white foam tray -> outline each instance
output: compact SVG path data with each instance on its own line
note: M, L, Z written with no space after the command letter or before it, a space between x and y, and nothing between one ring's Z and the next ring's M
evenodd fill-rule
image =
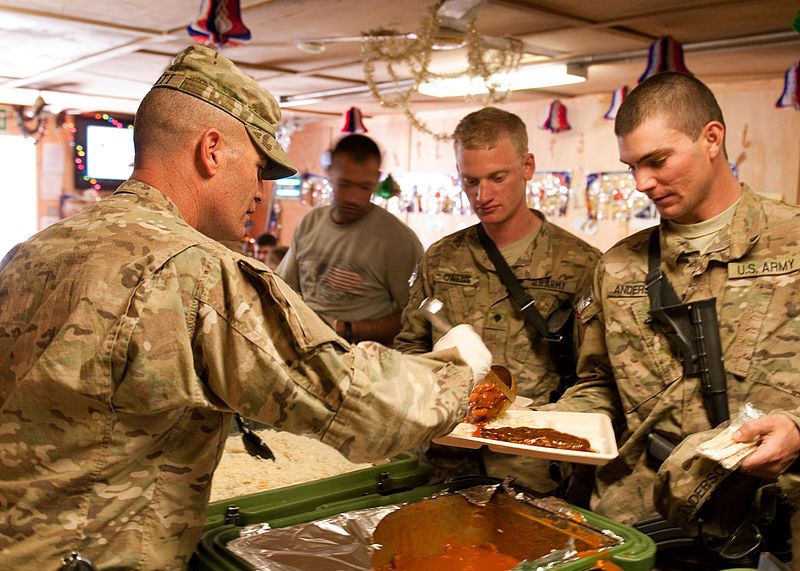
M437 444L474 449L486 445L490 450L495 452L592 465L602 465L619 455L612 426L609 417L601 413L564 412L520 410L512 408L486 426L491 428L527 426L537 428L550 428L587 439L595 452L575 451L505 442L472 436L477 426L462 421L450 434L433 440Z

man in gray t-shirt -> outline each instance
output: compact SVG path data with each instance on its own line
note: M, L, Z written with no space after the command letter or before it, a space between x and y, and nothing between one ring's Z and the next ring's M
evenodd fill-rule
M400 314L408 299L408 281L424 250L414 232L393 215L370 202L380 178L381 155L377 145L367 136L354 134L342 138L332 151L329 173L333 187L332 205L314 209L302 219L293 236L291 246L276 272L303 297L304 301L346 339L352 341L376 340L390 347L401 326Z

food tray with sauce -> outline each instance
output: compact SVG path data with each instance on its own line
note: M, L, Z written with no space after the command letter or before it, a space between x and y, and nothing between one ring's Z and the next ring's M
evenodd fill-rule
M433 440L438 444L474 449L487 446L491 451L553 460L595 465L602 465L619 455L610 418L603 413L590 413L522 410L511 408L496 419L486 425L487 428L522 427L554 429L574 436L587 439L594 452L562 449L508 442L475 436L477 426L462 421L450 434Z
M240 537L241 525L267 523L273 530L323 519L339 514L380 506L399 505L483 485L499 485L502 480L481 476L466 476L444 483L412 485L408 475L417 475L416 458L406 458L401 461L321 480L227 500L210 505L206 529L188 567L190 571L253 571L253 567L230 550L229 543ZM590 569L622 569L626 571L650 571L655 558L655 545L651 539L633 528L573 506L594 527L609 531L623 539L623 543L609 548L606 552L579 553L580 559L553 565L552 571L586 571ZM445 518L455 519L459 537L493 528L480 519L461 517L451 509L444 509ZM313 564L296 565L294 569L335 569L339 571L345 568L332 560L321 563L317 558ZM223 513L235 506L244 520L239 525L222 522ZM427 520L411 530L424 537L423 545L429 544L432 538L428 531L434 520ZM518 535L523 541L540 542L542 537L533 537L523 532ZM511 483L513 490L529 493L526 489ZM371 479L372 493L365 492Z

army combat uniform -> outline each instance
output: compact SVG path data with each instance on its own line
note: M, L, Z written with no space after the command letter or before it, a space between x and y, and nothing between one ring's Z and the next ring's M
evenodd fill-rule
M655 333L648 320L649 300L644 280L648 272L648 240L652 231L647 229L621 241L602 256L596 273L592 292L580 309L580 318L586 327L577 370L582 380L554 406L560 410L606 412L622 427L618 458L598 470L591 509L628 524L654 514L653 489L657 467L646 456L647 435L654 431L676 444L691 434L711 429L697 378L684 377L681 361L672 353L665 337ZM779 203L756 195L746 185L732 218L702 254L689 248L687 242L661 224L661 269L683 302L715 297L731 415L748 400L765 413L782 411L800 425L800 207ZM796 498L800 489L797 474L787 473L779 478L782 487ZM800 527L793 523L795 542L800 536Z
M170 199L146 184L129 180L110 197L38 234L10 252L0 270L0 568L56 569L62 556L76 549L102 568L179 569L186 566L203 526L212 476L228 434L233 411L286 431L311 434L357 462L388 457L448 431L466 412L466 399L473 382L469 368L435 359L437 355L406 357L372 342L350 347L307 308L290 288L260 263L236 254L187 225ZM454 357L452 349L437 356Z
M518 381L518 395L531 398L536 405L549 402L550 392L558 386L560 377L551 358L549 343L541 338L518 310L478 238L477 227L473 226L445 237L432 245L423 256L416 278L411 287L409 302L403 314L403 328L395 339L394 347L404 352L421 353L428 351L445 332L434 328L417 308L425 297L439 298L445 305L440 314L453 324L466 323L472 325L492 353L494 363L507 367ZM539 312L546 319L565 301L575 305L582 291L589 287L600 252L582 240L546 220L540 213L533 211L542 221L539 231L527 249L510 267L528 294L532 297ZM540 481L537 474L529 474L534 480L525 480L524 459L493 453L483 453L488 474L501 477L512 473L537 491L549 492L556 484L548 479ZM457 471L475 471L474 465L452 468ZM454 456L468 457L467 451L454 449ZM537 461L537 467L530 470L539 472L542 463ZM579 335L576 327L576 347Z

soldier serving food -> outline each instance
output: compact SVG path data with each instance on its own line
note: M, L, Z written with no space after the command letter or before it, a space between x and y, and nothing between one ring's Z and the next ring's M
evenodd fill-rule
M281 111L271 94L220 54L204 45L183 50L141 102L134 125L134 174L112 196L48 228L11 250L0 266L0 494L0 566L13 569L54 568L73 551L71 563L90 561L100 568L185 569L203 527L212 475L222 452L234 412L287 431L311 434L357 462L385 458L450 431L466 413L469 391L490 365L491 355L468 324L454 327L427 356L406 356L370 341L353 347L322 322L289 287L259 262L232 252L217 241L239 239L256 204L266 199L261 182L296 172L275 137Z

